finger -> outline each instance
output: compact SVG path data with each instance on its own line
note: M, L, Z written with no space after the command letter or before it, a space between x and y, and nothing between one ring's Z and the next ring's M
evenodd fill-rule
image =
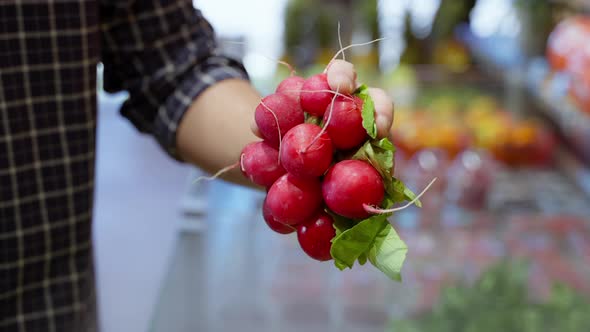
M389 136L391 128L393 122L394 112L394 106L392 101L388 95L386 94L384 90L376 88L369 88L369 93L373 101L375 108L375 120L377 128L377 133L379 137L383 138Z
M257 125L254 119L252 119L250 123L250 127L253 134L260 138L263 138Z
M339 91L344 94L348 94L353 92L355 88L356 84L356 73L353 65L349 62L342 60L338 59L331 62L327 70L327 75L328 83L332 90L336 90L339 86Z

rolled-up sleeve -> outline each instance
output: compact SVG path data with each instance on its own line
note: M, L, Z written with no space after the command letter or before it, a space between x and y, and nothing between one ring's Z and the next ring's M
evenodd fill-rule
M101 9L102 31L102 61L104 65L104 87L107 92L127 90L129 97L122 107L121 112L128 119L142 132L153 134L166 151L175 158L179 159L176 150L176 131L183 116L196 97L210 86L222 80L233 78L248 80L248 76L241 63L220 53L217 47L213 29L200 12L194 8L191 0L167 1L121 1L103 2Z

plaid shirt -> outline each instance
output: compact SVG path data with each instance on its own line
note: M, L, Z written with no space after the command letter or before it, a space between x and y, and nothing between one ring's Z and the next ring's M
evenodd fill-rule
M96 64L102 60L105 70L104 86L106 91L128 90L129 96L121 111L140 131L153 134L171 156L176 157L175 136L178 123L193 99L209 86L226 78L248 78L241 64L217 53L212 28L188 0L168 1L17 0L0 2L0 331L91 331L97 329L95 303L91 235L94 177L96 110Z

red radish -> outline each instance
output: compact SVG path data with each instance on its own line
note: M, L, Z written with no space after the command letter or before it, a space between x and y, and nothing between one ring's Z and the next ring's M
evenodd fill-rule
M299 76L290 76L282 81L277 87L275 93L281 93L288 96L292 98L299 104L300 102L300 92L304 83L305 79Z
M267 194L266 201L270 214L279 222L290 225L298 224L307 220L315 214L322 206L322 198L321 185L318 179L312 178L302 179L287 173L278 179L270 188Z
M278 222L272 215L270 211L270 208L268 206L266 198L263 204L263 217L266 223L269 227L272 230L278 233L283 234L287 234L291 233L295 231L295 227Z
M244 175L254 183L264 187L269 187L281 176L287 172L279 163L279 154L278 150L274 148L264 141L249 143L241 152L240 161L241 170Z
M320 135L322 128L316 125L304 123L296 126L289 131L283 139L280 154L281 163L288 172L299 177L318 177L324 174L332 162L333 150L331 139L325 131Z
M255 120L261 134L268 143L274 147L278 147L280 143L280 137L284 136L288 130L299 124L303 123L305 119L304 114L299 105L291 98L281 93L274 93L263 98L260 103L256 108L255 113ZM277 130L277 122L279 126Z
M331 241L335 236L335 230L333 226L333 218L328 214L322 211L304 223L299 225L297 228L297 235L299 243L304 252L312 258L321 261L326 261L332 259L330 252L331 246Z
M305 80L302 86L302 91L300 95L300 103L303 110L304 111L312 115L318 116L322 116L331 102L334 94L329 92L331 89L328 83L326 74L323 73L314 75Z
M334 212L339 215L350 218L359 219L368 218L370 214L366 212L363 205L376 206L380 205L384 197L384 184L382 178L375 168L365 161L355 160L344 160L333 165L328 171L322 183L322 191L324 200L329 208Z
M332 141L334 148L341 150L347 150L358 146L365 141L367 137L367 133L362 124L362 116L361 112L363 103L361 99L357 97L353 97L350 99L342 97L337 97L334 102L327 107L323 120L326 130Z

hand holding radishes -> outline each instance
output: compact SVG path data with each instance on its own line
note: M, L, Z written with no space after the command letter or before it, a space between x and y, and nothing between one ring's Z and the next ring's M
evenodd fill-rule
M281 82L274 93L263 98L256 109L252 129L264 141L248 144L240 156L241 170L249 180L268 189L263 210L264 219L270 228L278 233L287 234L297 230L297 238L303 251L312 258L322 261L333 259L339 269L352 268L356 260L362 265L368 260L392 279L398 280L407 248L386 218L401 208L391 209L392 205L405 201L419 206L418 198L400 181L393 177L395 147L387 137L393 120L393 104L384 91L357 85L353 64L340 60L333 60L324 72L305 78L293 74Z

